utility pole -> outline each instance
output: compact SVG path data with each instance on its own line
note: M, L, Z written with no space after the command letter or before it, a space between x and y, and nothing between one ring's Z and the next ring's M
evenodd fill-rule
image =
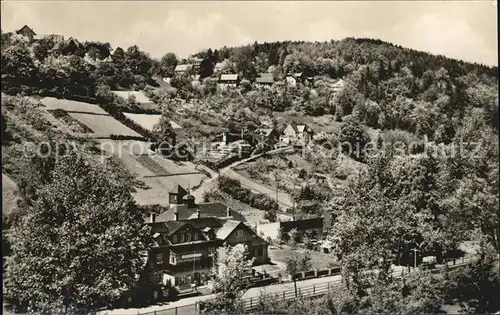
M414 266L415 270L417 266L417 252L419 252L421 251L415 248L414 249L410 249L414 252Z
M277 209L275 210L279 210L278 196L279 184L279 180L280 180L277 174L276 177L276 207Z

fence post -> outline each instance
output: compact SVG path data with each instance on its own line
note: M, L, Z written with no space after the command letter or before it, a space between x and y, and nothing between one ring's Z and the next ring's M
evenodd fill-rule
M250 297L250 307L252 307L252 297Z
M287 292L283 291L283 300L285 300L285 293Z
M313 285L313 296L315 293L315 285Z
M301 296L300 288L298 288L298 295Z
M179 314L178 313L177 311L177 307L175 307L175 315Z
M464 262L464 257L462 255L462 265Z

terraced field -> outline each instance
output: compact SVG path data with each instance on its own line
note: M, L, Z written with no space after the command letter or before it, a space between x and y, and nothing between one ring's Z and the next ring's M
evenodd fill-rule
M93 104L63 99L59 99L51 97L46 97L41 100L43 105L47 107L47 109L52 110L59 109L63 110L67 112L77 112L84 113L97 114L108 115L108 113L98 106Z
M203 180L208 176L196 169L196 165L190 162L178 162L166 159L159 155L153 152L148 150L149 143L141 141L121 141L102 139L100 141L100 148L108 154L114 154L119 156L124 166L146 184L147 189L138 189L133 195L137 203L141 205L150 205L159 204L164 206L168 205L168 191L176 185L180 185L187 189L199 186Z
M155 124L160 120L161 116L162 115L152 114L142 114L124 113L124 115L139 125L146 129L151 130L152 130ZM177 130L182 128L180 125L173 121L171 121L172 128Z
M46 97L41 100L41 103L49 110L54 110L58 109L67 112L70 116L89 128L94 134L94 136L105 137L111 137L111 135L137 137L141 137L141 135L127 127L111 116L98 106L92 104L81 102L62 99L58 99L50 97Z

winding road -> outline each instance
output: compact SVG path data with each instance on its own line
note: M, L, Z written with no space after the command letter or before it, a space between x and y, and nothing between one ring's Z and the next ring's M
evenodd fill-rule
M262 156L264 154L259 154L254 156L241 160L235 162L225 167L220 169L218 173L202 165L197 166L198 168L202 168L211 174L211 178L205 181L196 189L191 192L196 200L203 200L203 194L211 189L214 181L221 175L230 177L231 178L240 181L241 185L251 190L257 194L264 194L269 196L274 199L276 196L276 190L274 189L258 183L248 178L243 176L232 169L234 167L256 159ZM283 211L294 206L291 196L287 193L278 191L278 202L280 207ZM273 154L277 154L292 149L290 146L267 152L268 155Z

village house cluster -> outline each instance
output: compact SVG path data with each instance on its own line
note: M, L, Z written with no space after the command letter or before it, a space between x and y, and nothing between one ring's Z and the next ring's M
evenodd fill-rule
M81 43L78 39L71 37L65 40L63 35L53 34L43 35L35 33L27 24L20 29L16 31L16 34L23 36L30 41L37 42L48 38L54 42L54 47L50 50L54 55L63 54L65 55L74 54L78 51L81 52L86 61L93 63L99 60L107 61L111 60L111 49L106 45L99 45L93 42L89 42Z
M232 69L234 69L234 65L228 60L223 60L225 61L215 63L212 68L214 75L217 78L218 86L222 88L234 88L239 87L242 79L239 74L235 73ZM183 75L189 71L192 73L191 77L193 84L199 81L200 79L199 71L203 60L199 58L190 58L188 63L179 64L176 66L174 71L175 75ZM313 86L314 81L314 77L301 72L302 73L288 73L284 79L284 83L292 87L294 87L300 84L307 86ZM273 74L269 72L262 72L257 74L254 84L259 87L270 87L277 82L277 81ZM163 78L164 82L170 83L172 77L167 77Z

